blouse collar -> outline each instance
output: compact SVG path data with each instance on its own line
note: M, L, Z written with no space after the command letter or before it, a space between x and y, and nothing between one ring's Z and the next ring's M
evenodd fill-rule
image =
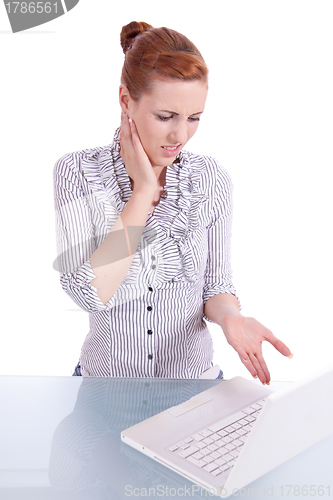
M98 154L98 172L91 172L96 183L101 183L107 191L123 202L127 203L132 194L130 179L128 175L122 158L120 154L120 127L118 127L115 132L112 143L102 149ZM165 190L165 196L178 198L179 182L183 180L182 184L186 184L190 183L192 169L189 152L182 150L177 156L174 162L167 167Z
M111 146L112 149L118 152L120 157L120 131L121 127L118 127L115 132ZM184 164L186 155L186 151L181 150L174 161L173 164L178 164L180 168L182 168Z

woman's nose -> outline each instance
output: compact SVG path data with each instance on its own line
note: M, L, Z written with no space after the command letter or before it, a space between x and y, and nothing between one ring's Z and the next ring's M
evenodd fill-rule
M173 127L170 133L170 138L174 144L178 143L185 144L187 141L187 121L179 121L173 125Z

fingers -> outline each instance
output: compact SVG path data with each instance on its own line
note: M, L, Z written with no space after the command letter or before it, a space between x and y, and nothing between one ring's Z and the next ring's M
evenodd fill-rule
M133 154L139 154L145 153L144 152L136 126L134 122L126 113L122 112L121 117L120 143L121 147L121 151L125 152L125 149L129 147L132 148Z
M140 139L139 134L134 121L130 119L126 113L121 113L121 119L120 142L120 154L123 160L126 171L128 175L133 182L133 189L146 191L148 188L149 194L153 196L158 187L157 177L147 154Z
M121 115L121 122L120 137L121 141L131 140L131 130L130 126L129 117L125 114L127 113L122 112Z
M256 352L251 351L248 345L248 352L243 348L236 344L232 345L238 353L241 360L244 365L255 379L258 377L260 381L264 384L270 384L270 374L267 367L266 363L262 355L261 351L257 350Z
M133 145L135 147L143 151L143 147L137 130L135 123L131 118L128 118L131 134Z
M240 356L241 361L255 379L258 377L260 381L264 384L270 384L270 374L268 370L267 366L261 353L254 354L250 352L245 360L244 357Z
M120 142L120 153L125 162L124 154L126 157L127 163L132 161L136 162L136 156L140 150L140 140L138 136L134 122L128 116L126 113L122 112L121 117Z
M259 352L255 355L251 355L251 358L256 369L259 380L264 384L269 384L270 382L270 374L265 361L263 357L261 352Z
M245 367L247 368L250 373L251 373L252 377L257 378L257 372L252 362L248 356L247 359L243 359L240 355L240 358Z
M246 318L237 316L236 318L229 317L229 322L224 325L224 332L228 342L237 352L242 362L253 377L258 377L263 384L270 384L270 374L262 354L262 341L269 341L280 353L290 358L292 357L291 351L284 343L274 336L272 332L258 322L253 318Z
M129 139L129 132L128 121L124 112L122 112L121 115L121 119L120 138L120 153L122 157L124 153L124 142Z
M265 340L269 341L281 354L287 357L292 358L293 356L289 348L280 340L276 337L275 337L273 333L269 331L269 334L267 335Z

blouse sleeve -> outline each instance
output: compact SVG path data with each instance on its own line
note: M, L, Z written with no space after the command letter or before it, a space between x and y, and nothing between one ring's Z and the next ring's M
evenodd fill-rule
M225 293L230 293L238 297L232 281L232 271L230 263L231 232L232 224L232 192L233 188L230 176L227 171L217 164L215 194L210 223L207 228L208 246L208 255L205 273L205 282L203 292L203 303L205 304L208 299L216 294ZM205 315L205 319L211 322Z
M99 238L96 234L91 214L92 195L84 194L82 174L78 168L78 159L75 152L61 157L54 166L54 193L57 248L57 257L53 267L60 272L60 281L62 287L78 306L90 313L97 313L110 307L112 299L104 306L97 294L97 288L88 283L95 277L90 264L90 257L99 245Z

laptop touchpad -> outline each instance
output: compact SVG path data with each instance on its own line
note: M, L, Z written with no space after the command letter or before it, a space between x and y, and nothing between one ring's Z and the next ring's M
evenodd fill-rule
M172 407L167 412L174 416L178 417L190 411L211 401L212 401L213 398L206 395L200 394L198 395L193 397L189 400L177 406Z

